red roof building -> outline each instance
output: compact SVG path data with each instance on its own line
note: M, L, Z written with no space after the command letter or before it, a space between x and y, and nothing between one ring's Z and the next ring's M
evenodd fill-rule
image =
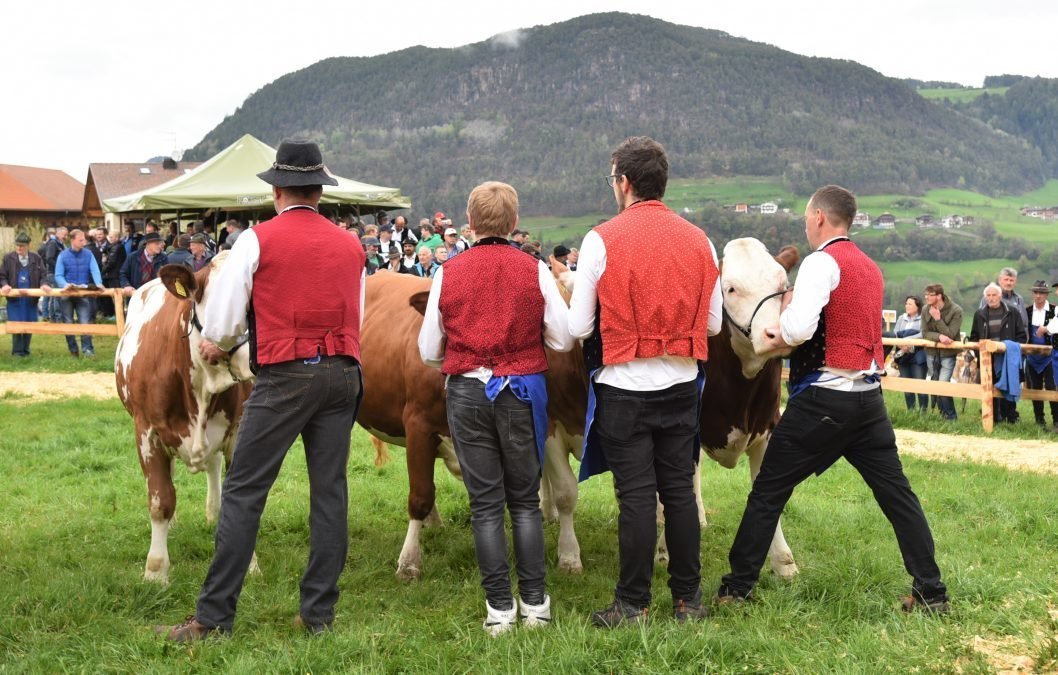
M89 167L87 182L83 190L83 200L81 207L86 216L92 218L100 218L104 215L101 204L103 200L133 194L160 185L176 178L201 165L201 162L177 162L168 158L162 162L140 163L92 163Z
M12 165L0 164L0 213L6 225L16 227L33 220L46 227L62 225L71 226L77 225L82 219L81 207L84 193L84 185L61 170Z

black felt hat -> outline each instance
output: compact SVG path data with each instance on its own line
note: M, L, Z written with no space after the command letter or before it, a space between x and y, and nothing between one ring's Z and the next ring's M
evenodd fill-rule
M320 148L315 142L301 140L284 140L278 148L275 161L270 169L256 175L262 180L277 187L328 185L337 186L338 182L326 172Z

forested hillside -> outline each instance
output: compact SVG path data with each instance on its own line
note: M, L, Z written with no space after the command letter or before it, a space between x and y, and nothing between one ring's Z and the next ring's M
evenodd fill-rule
M401 188L422 211L461 211L470 188L484 179L508 180L519 189L524 214L570 215L607 209L613 199L604 182L612 147L628 135L650 134L667 145L673 177L728 175L781 175L788 188L803 195L823 183L838 182L864 193L918 193L933 186L963 186L984 192L1019 192L1039 186L1047 173L1039 148L944 106L923 99L905 84L850 61L804 57L720 32L676 25L641 16L610 12L532 28L457 49L412 48L371 58L333 58L285 76L255 93L188 153L188 158L204 159L248 131L272 145L289 136L308 136L323 144L330 168L339 174Z

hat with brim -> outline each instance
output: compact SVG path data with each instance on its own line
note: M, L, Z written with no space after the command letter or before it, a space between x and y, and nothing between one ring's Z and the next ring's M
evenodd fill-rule
M560 244L554 247L553 254L556 257L569 256L570 250L565 246Z
M1049 293L1051 288L1045 280L1036 280L1031 289L1032 293L1033 292Z
M326 185L337 186L338 182L326 172L320 148L315 142L302 140L283 140L276 153L276 158L271 168L256 175L263 181L277 187L288 187Z
M141 242L145 244L157 241L165 243L160 234L156 232L152 232L145 234Z
M25 232L21 232L16 236L15 241L16 245L27 245L31 243L31 239L29 235Z

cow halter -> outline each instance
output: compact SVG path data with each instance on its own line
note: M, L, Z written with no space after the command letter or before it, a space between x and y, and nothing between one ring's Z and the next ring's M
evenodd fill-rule
M235 351L249 342L249 332L239 338L235 345L231 349L227 351L227 368L232 379L236 383L240 382L239 378L235 374L231 367L231 358ZM191 307L191 326L201 334L203 329L197 315L197 305L192 300ZM183 337L188 338L192 332L192 328L188 328L188 333Z
M765 302L773 298L782 296L793 288L788 286L783 289L769 295L764 296L758 303L752 314L746 327L741 326L735 322L728 312L725 304L723 307L723 315L729 324L737 330L748 339L752 340L752 324L757 314Z

